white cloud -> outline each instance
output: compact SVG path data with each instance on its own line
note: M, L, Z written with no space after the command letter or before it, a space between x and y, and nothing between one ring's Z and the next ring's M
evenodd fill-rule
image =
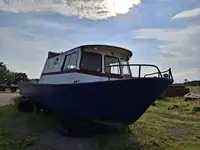
M41 72L43 68L44 62L48 51L57 51L58 49L58 52L62 51L73 43L71 42L69 43L66 39L64 40L60 38L51 37L49 38L40 34L35 34L30 31L32 30L25 30L20 28L0 27L0 56L0 60L6 63L9 69L13 71L22 72L26 72L28 76L32 78L39 77ZM52 48L56 48L57 49L52 49Z
M200 38L200 25L195 25L197 26L190 26L185 28L173 29L153 29L149 28L137 30L133 32L135 38L138 39L152 39L160 41L165 42L164 44L158 44L159 52L161 52L169 54L176 56L179 56L175 59L183 59L183 60L191 58L192 60L195 55L195 54L200 53L199 50L200 43L196 40ZM191 55L190 52L193 52ZM171 59L172 61L172 58L168 58Z
M67 26L67 25L52 21L47 21L36 19L32 19L34 20L29 20L25 23L25 27L27 24L27 26L32 27L43 28L47 29L60 30L69 30L74 29Z
M193 76L198 76L200 67L198 64L200 64L199 55L200 57L200 44L198 39L200 38L200 25L196 25L194 26L189 26L185 28L163 29L155 29L149 28L133 31L133 35L135 39L146 40L153 40L156 42L153 44L157 45L157 49L155 49L156 55L154 59L157 63L162 69L166 69L167 67L171 67L173 72L174 72L175 80L179 81L183 81L184 78L187 78Z
M129 9L135 6L140 4L142 0L122 0L124 1L118 0L0 0L0 11L5 11L17 13L20 12L38 12L49 11L59 13L63 15L72 16L76 16L83 17L91 19L104 19L110 17L116 16L118 14L124 14L130 11L129 10Z
M148 38L162 40L168 42L172 42L179 41L179 39L180 37L182 39L180 40L187 40L189 35L197 33L200 33L200 25L193 25L195 26L191 26L184 28L180 28L168 29L156 28L158 29L146 28L140 29L136 31L134 31L134 34L136 34L136 38Z
M175 76L178 77L184 77L190 75L196 74L200 74L200 68L191 68L189 69L185 69L187 70L177 73L175 73Z
M194 17L200 16L200 8L196 8L196 9L187 10L179 13L172 17L172 19L180 19Z

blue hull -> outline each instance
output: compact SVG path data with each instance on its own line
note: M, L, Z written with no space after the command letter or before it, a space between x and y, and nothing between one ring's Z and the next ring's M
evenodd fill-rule
M49 84L39 84L27 83L23 82L19 84L20 93L31 101L41 104L66 117L75 117L92 120L113 121L127 124L131 124L137 120L148 108L156 99L173 81L169 79L163 78L138 78L134 79L122 80L88 83L70 84L59 84L55 85Z

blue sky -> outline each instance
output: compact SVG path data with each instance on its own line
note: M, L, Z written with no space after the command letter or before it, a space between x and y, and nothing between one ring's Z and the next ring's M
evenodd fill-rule
M10 1L0 0L0 61L5 62L10 69L14 71L19 71L26 72L30 78L38 78L42 70L48 51L54 51L58 52L67 50L74 47L84 44L106 44L120 46L130 49L134 55L131 61L133 63L152 63L158 65L162 70L171 67L176 81L181 82L186 78L190 80L196 79L200 79L200 45L200 4L199 0L125 0L72 0L39 0L35 1L31 0L16 0Z

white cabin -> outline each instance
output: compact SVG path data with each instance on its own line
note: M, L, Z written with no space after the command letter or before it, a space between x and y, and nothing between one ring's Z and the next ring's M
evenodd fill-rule
M117 66L109 68L108 66L113 65L128 64L129 59L132 57L132 52L126 49L118 47L113 46L101 45L85 45L70 50L63 53L59 53L49 52L45 65L40 78L39 83L48 84L64 84L93 82L102 81L106 81L110 78L112 80L117 80L127 78L132 78L130 67L128 66Z

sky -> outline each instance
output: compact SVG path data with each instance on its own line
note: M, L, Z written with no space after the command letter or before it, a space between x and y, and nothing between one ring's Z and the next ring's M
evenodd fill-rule
M29 78L39 78L47 56L48 51L61 52L85 44L104 44L124 47L132 51L133 55L130 63L149 63L157 65L161 70L165 70L171 67L175 82L183 82L184 79L193 80L200 80L200 46L200 0L0 0L0 61L3 61L11 71L26 72Z

